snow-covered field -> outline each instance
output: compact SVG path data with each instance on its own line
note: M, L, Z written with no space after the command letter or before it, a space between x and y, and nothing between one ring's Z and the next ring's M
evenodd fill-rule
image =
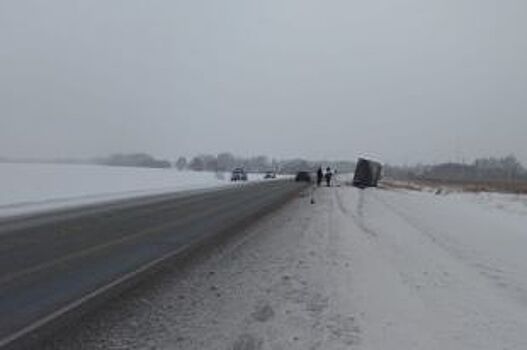
M158 169L102 166L92 165L0 163L0 217L58 208L140 196L144 195L230 185L229 175L204 172L179 171L172 169ZM261 175L249 174L249 180L256 180L261 179Z
M244 235L196 262L182 274L175 274L137 289L80 325L78 330L57 339L49 348L68 349L232 349L236 350L307 349L362 349L367 350L450 349L527 349L527 215L525 198L493 194L481 195L459 193L445 196L411 191L370 189L363 191L347 187L319 188L314 193L315 204L310 204L310 195L299 198L280 211L266 218L247 230Z

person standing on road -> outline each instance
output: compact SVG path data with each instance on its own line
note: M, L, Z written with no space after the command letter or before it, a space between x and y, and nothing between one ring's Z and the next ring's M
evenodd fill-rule
M331 186L331 182L332 174L330 167L327 167L326 169L325 178L327 187L329 187Z
M322 182L324 176L323 172L322 167L319 167L317 171L317 186L320 186Z

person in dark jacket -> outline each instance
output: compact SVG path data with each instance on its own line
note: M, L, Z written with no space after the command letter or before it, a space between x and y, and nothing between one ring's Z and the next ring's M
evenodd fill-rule
M322 182L324 176L323 172L322 167L319 167L317 171L317 186L320 186Z
M327 167L326 170L325 174L325 178L327 186L328 187L332 186L331 185L331 183L332 173L330 167Z

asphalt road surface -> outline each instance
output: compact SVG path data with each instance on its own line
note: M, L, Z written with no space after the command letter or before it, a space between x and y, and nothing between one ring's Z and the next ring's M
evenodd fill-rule
M258 183L207 191L171 194L60 211L32 216L0 220L0 347L15 347L30 344L34 337L42 337L42 329L57 327L62 316L70 316L87 304L147 272L154 266L207 239L227 231L276 207L301 190L305 185L283 180Z

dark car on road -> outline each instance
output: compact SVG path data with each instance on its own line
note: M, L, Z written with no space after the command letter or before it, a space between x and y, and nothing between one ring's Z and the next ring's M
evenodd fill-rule
M232 172L231 177L231 181L247 181L248 179L248 178L247 174L243 168L235 168Z
M298 182L306 182L310 183L312 180L311 175L309 172L305 171L298 171L295 177L295 181Z
M276 179L276 173L273 171L267 171L264 176L264 179Z

